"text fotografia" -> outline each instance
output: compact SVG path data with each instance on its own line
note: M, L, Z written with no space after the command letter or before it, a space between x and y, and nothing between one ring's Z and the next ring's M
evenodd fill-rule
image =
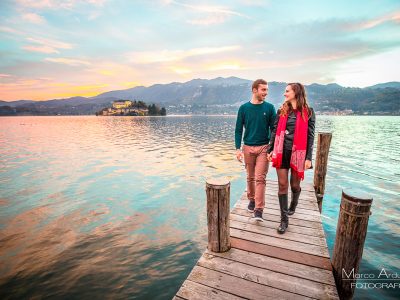
M390 272L383 268L379 272L373 273L359 273L355 272L354 267L350 272L346 272L346 270L342 268L342 280L347 280L354 281L359 279L366 282L351 282L351 288L372 289L396 289L400 288L400 273L394 273Z

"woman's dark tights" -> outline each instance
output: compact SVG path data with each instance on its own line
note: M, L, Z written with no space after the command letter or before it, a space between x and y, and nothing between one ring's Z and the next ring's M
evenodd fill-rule
M287 169L276 169L277 171L279 188L278 195L288 194L288 189L289 185L288 176L289 170ZM300 178L295 173L291 171L290 178L290 184L292 192L296 192L300 191Z

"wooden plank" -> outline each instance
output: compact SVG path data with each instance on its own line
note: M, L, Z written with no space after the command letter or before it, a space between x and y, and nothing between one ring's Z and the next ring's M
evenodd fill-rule
M290 216L288 229L285 234L281 235L277 233L276 229L280 222L280 213L278 197L278 185L276 181L267 180L266 203L263 215L264 222L258 222L251 218L252 214L247 211L248 200L245 192L235 205L229 215L229 223L231 249L227 252L215 253L206 249L187 279L179 290L174 299L300 299L338 299L337 290L333 274L324 232L313 186L309 184L302 184L302 191L295 214Z
M332 271L331 263L329 258L324 257L291 250L273 246L259 243L252 241L245 240L233 237L231 237L231 247L260 254L265 255L293 262L297 262L305 265L312 266Z
M273 188L277 190L278 188L278 182L276 181L268 180L267 178L266 183L266 189L268 189L268 187ZM306 192L315 193L314 188L313 189L312 185L305 184L301 184L301 187L302 191ZM290 191L290 186L289 189Z
M285 234L279 234L275 228L273 228L258 226L258 222L254 224L235 221L231 219L230 223L231 229L233 228L250 232L260 234L265 236L269 236L279 238L283 240L294 241L300 242L306 244L315 245L323 247L327 247L326 242L324 238L311 236L307 235L304 235L300 233L295 233L288 230Z
M298 206L295 213L311 215L315 216L320 217L320 213L319 213L318 209L310 208L306 208ZM278 210L280 210L280 208L279 203L275 203L267 202L265 204L265 210L271 208ZM236 203L239 204L240 204L241 207L247 208L248 204L248 200L242 200Z
M290 219L289 222L289 227L292 223L294 225L312 228L315 228L323 230L322 225L321 223L317 222L310 221L298 219ZM267 211L264 211L263 215L263 219L276 222L280 222L280 216L279 216L275 214L271 214ZM254 214L248 212L247 209L245 209L234 207L231 213L232 213L248 217L253 215Z
M301 203L313 206L313 207L316 206L318 207L317 202L314 195L312 195L305 193L301 192L299 200L299 204ZM278 202L278 194L267 192L266 195L266 199L272 199L277 202ZM291 192L290 194L289 192L288 197L289 203L291 200ZM239 199L247 199L246 194L245 194Z
M259 300L270 299L312 299L303 296L260 284L241 278L229 275L209 269L199 266L195 266L188 278L190 280L214 288L231 293L235 295L249 299Z
M315 194L304 193L302 192L300 196L299 203L307 205L318 208L318 204L314 195ZM278 192L274 193L273 191L267 191L265 195L266 195L266 200L272 200L275 202L279 203L278 198ZM248 201L246 192L240 198L240 200L246 200ZM289 201L289 203L291 199L290 192L288 196Z
M293 293L313 298L336 299L338 298L337 292L332 285L327 285L306 279L288 275L265 269L260 268L242 263L211 255L203 255L198 262L198 265L203 267L248 280L257 283L265 285Z
M313 204L309 202L302 201L302 199L300 199L298 204L297 207L299 208L311 210L319 212L317 204ZM278 197L275 198L271 197L267 197L265 201L266 205L267 204L266 207L268 207L267 205L278 205L279 207L279 201ZM247 199L244 199L240 201L245 201L245 203L249 203ZM290 204L290 199L289 202L288 204Z
M302 195L299 200L298 207L301 208L314 210L318 212L319 214L318 204L315 202L307 200L304 195L304 199L303 196L303 195ZM270 195L266 194L265 200L266 204L275 204L279 205L279 200L277 195ZM246 195L244 194L239 200L239 201L243 201L247 204L249 200L248 200ZM292 199L289 199L289 204L291 200Z
M324 247L288 240L283 239L270 236L267 236L246 231L233 228L231 228L231 237L235 237L241 239L255 242L268 245L300 252L310 254L312 255L325 257L329 258L329 254L328 250Z
M293 262L273 257L242 250L232 247L230 251L222 253L214 253L206 250L204 255L212 255L240 262L261 268L289 275L312 280L318 282L335 286L335 282L331 271L315 267L302 264L302 262Z
M280 225L279 221L274 221L264 220L263 222L259 222L253 219L252 216L244 216L233 213L232 214L231 212L230 217L231 222L232 220L244 223L256 224L257 226L262 227L274 228L275 229ZM319 237L326 238L322 229L305 227L304 227L291 224L290 225L287 230L287 232L302 233L300 234Z
M199 300L207 299L216 300L239 300L244 298L239 297L208 286L197 283L190 280L186 280L181 287L177 294L178 296L184 298L182 299Z
M321 222L321 219L319 215L312 215L300 214L300 213L296 211L296 212L294 215L290 216L290 219L298 219L310 221L315 222ZM271 214L280 216L280 210L279 208L277 209L271 207L267 207L269 208L264 209L264 212L267 212ZM236 207L247 210L247 205L242 202L237 202L234 207Z

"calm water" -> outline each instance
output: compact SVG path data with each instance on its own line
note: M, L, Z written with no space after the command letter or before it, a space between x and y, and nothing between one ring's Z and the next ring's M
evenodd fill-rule
M74 299L100 298L117 299L169 299L174 295L206 247L207 237L204 183L208 176L227 176L231 181L231 206L245 190L245 173L243 167L234 159L234 131L235 117L102 117L81 116L77 117L4 117L0 119L0 299L45 298ZM323 220L330 250L332 252L342 189L372 196L374 200L360 272L375 273L383 267L388 271L400 273L400 182L400 117L337 117L319 116L317 120L317 131L333 131L323 211ZM378 299L394 297L396 291L380 290L356 290L356 299L368 297ZM275 170L271 169L268 178L276 178ZM312 173L306 173L306 181L311 182Z

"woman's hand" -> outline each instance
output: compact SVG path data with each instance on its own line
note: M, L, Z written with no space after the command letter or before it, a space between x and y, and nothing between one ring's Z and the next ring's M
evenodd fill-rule
M306 170L311 168L312 164L313 163L309 160L305 160L305 165L304 169Z

